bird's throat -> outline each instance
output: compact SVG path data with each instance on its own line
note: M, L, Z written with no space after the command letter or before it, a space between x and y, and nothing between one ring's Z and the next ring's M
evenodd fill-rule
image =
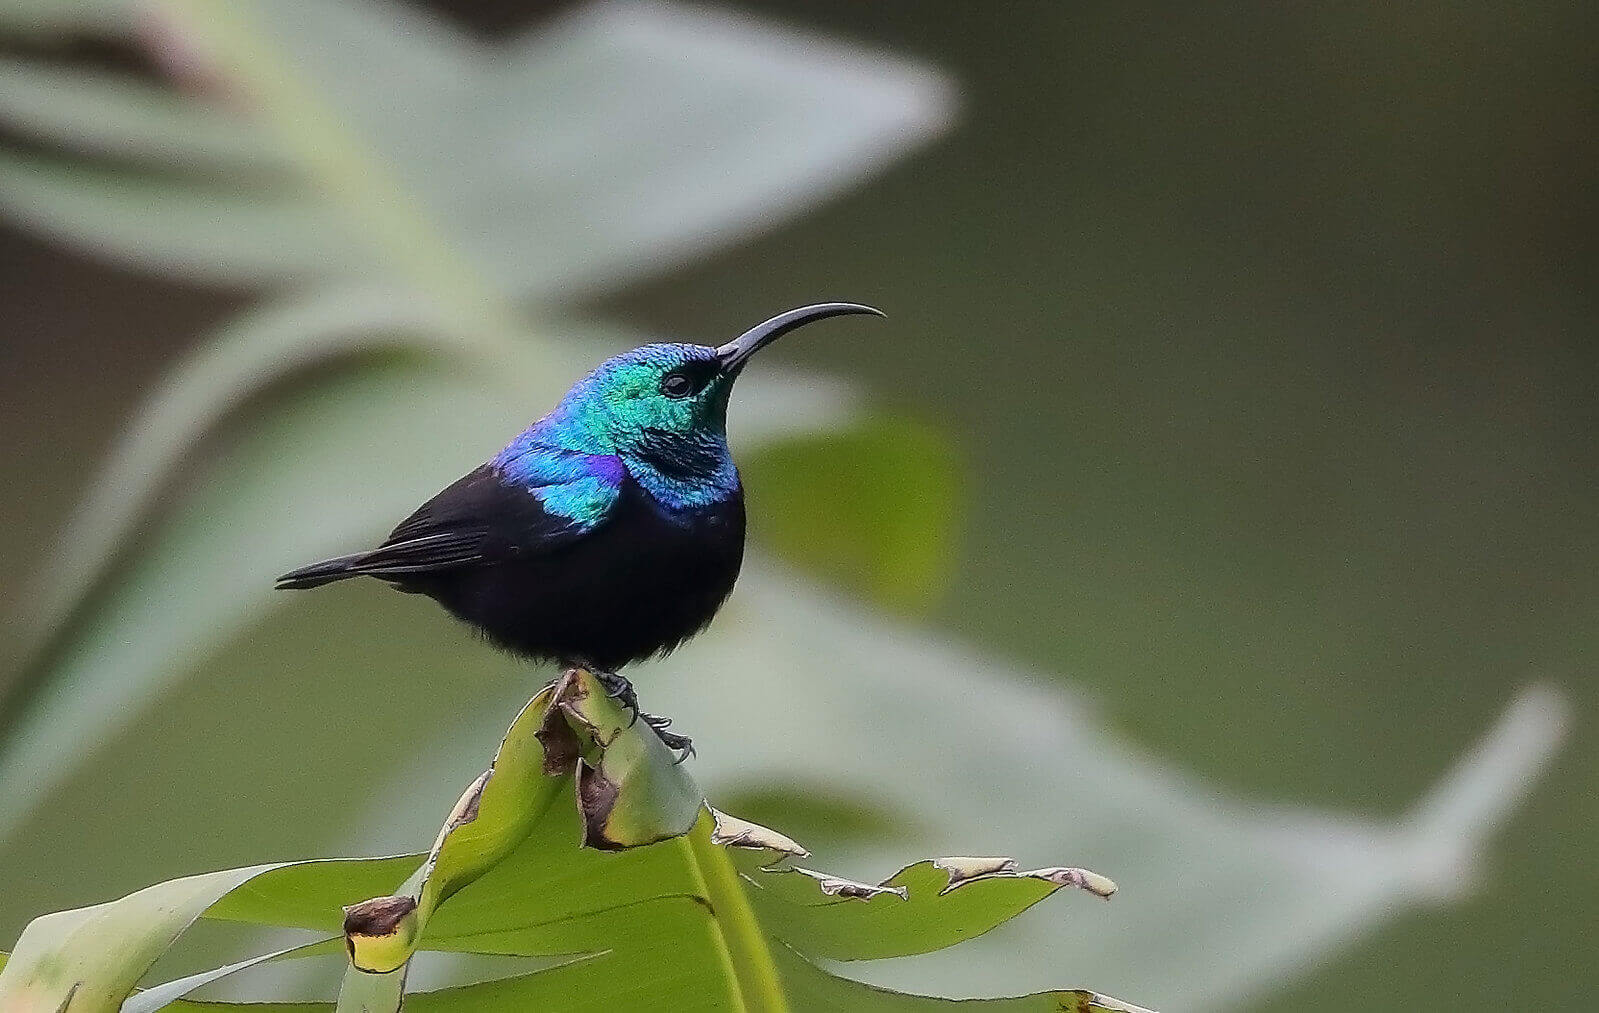
M663 434L641 440L637 450L623 454L622 458L631 477L666 511L689 511L721 503L741 492L740 480L725 440L709 433L687 438L674 435Z

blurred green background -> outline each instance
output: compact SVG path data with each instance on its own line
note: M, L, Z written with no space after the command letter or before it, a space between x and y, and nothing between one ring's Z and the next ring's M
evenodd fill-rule
M921 621L1068 678L1122 736L1238 794L1381 816L1396 814L1489 725L1520 685L1549 680L1575 704L1570 741L1495 845L1483 884L1459 904L1410 912L1251 1001L1250 1009L1591 1009L1599 990L1591 949L1599 895L1599 752L1593 654L1599 643L1599 249L1594 166L1599 163L1599 9L1590 4L1214 5L875 3L763 0L739 8L934 64L960 88L956 127L942 140L802 218L587 307L643 330L714 340L782 307L820 298L861 298L890 311L885 332L784 343L786 361L858 379L872 405L952 438L963 473L954 579ZM5 440L0 442L0 596L8 614L26 608L27 578L129 414L196 337L246 304L246 296L111 266L1 225ZM86 902L194 868L326 847L316 815L343 811L349 792L316 769L280 775L281 755L241 771L236 752L200 739L185 761L274 786L256 804L303 806L306 824L236 832L206 821L207 797L174 812L81 775L28 840L0 849L0 940L44 908ZM417 702L418 650L449 662L471 639L406 604L338 593L263 620L262 640L324 643L349 622L392 627L388 653L331 647L334 668L397 672L392 694L328 708L377 724ZM213 726L227 740L245 711L267 728L305 727L304 759L336 749L341 728L272 700L318 693L325 670L284 672L242 646L214 665L227 678L174 690L155 732ZM561 4L435 3L487 38L536 24ZM107 743L105 764L153 772L148 731ZM418 499L450 473L426 468Z

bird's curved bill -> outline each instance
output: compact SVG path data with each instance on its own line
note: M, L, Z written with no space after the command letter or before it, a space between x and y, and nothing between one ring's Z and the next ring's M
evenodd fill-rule
M881 311L866 305L843 302L835 302L803 306L775 316L751 328L733 340L716 349L723 373L735 373L757 351L793 330L818 320L836 316L862 314L885 316Z

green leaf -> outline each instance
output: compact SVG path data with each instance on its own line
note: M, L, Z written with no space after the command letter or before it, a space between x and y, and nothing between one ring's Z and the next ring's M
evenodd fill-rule
M188 1000L184 999L171 1002L164 1008L167 1013L332 1013L336 1007L333 1003L307 1002L257 1002L241 1003Z
M882 1013L1064 1013L1152 1013L1143 1008L1087 990L1056 990L1008 998L969 1000L953 1000L914 995L875 987L826 973L792 951L778 950L777 957L783 976L795 1001L794 1008L816 1013L847 1013L854 1010L870 1010Z
M138 980L182 932L212 904L235 889L283 866L261 865L168 881L104 905L41 916L25 928L0 976L0 1008L22 1010L98 1010L117 1007L129 994Z
M336 1008L357 1013L398 1011L411 958L420 949L529 957L590 951L592 959L420 996L413 1008L468 1009L515 1002L513 1008L610 1008L645 997L675 1009L701 1005L749 1010L803 1009L790 978L810 980L824 972L783 963L787 949L822 957L853 940L856 958L938 948L981 933L1062 885L1096 884L1093 875L1016 874L1009 860L946 859L929 878L918 863L880 889L781 865L807 852L782 834L705 809L697 788L647 724L635 722L588 671L572 670L529 702L510 725L490 768L470 785L445 821L432 850L397 892L344 906L343 934L350 960ZM261 866L172 881L97 907L42 916L25 929L14 957L0 972L0 1002L18 1010L96 1010L122 1005L124 1013L147 1013L198 988L264 962L326 951L322 942L239 961L131 995L138 979L193 921L204 916L286 926L319 920L358 885L393 876L395 864L415 857ZM1039 889L1019 905L1006 897L1023 880ZM607 784L603 792L584 784L584 770ZM891 915L877 909L882 896L898 906ZM323 893L308 890L307 874L318 876ZM862 991L863 1010L880 994ZM553 804L565 792L576 806Z
M583 756L576 761L576 777L584 845L602 850L619 850L683 836L693 825L705 798L683 771L680 763L655 734L637 734L637 716L627 711L594 684L562 706L583 743Z
M685 832L702 804L688 779L647 726L632 724L588 673L573 673L529 703L504 737L493 766L469 788L446 821L433 850L412 878L414 894L346 905L344 927L353 961L384 972L404 966L437 906L510 854L551 806L563 784L570 793L580 763L577 737L590 737L583 751L596 771L613 779L612 790L600 803L579 799L586 819L608 826L612 805L661 814L670 826L634 825L640 842ZM416 867L416 856L358 862L315 862L251 867L167 882L105 905L44 916L31 923L18 941L17 954L0 973L0 1004L21 1009L98 1009L121 1003L148 968L194 920L202 916L292 925L324 923L352 893L377 882L392 884L398 867ZM243 961L164 985L130 1001L127 1013L149 1010L232 973L270 959L326 951L321 943ZM390 992L397 998L403 976L368 974L347 979L340 1008L377 1010ZM575 743L563 769L553 769L539 738L563 712L571 723L566 735ZM371 917L385 902L399 901L406 935L394 944L395 924L374 930ZM678 803L648 806L634 797L661 791ZM615 748L624 762L607 765L605 753ZM619 848L635 842L622 836L606 843ZM648 764L660 768L643 777L638 769ZM391 966L373 968L372 955Z
M413 873L424 856L416 853L378 858L292 863L274 870L267 889L260 883L218 898L204 913L208 919L308 929L322 934L342 932L343 908L374 896L393 892Z
M803 870L790 870L779 875L753 876L756 907L781 938L812 956L843 960L881 959L933 951L975 937L1007 921L1064 886L1075 886L1108 898L1115 886L1082 870L1057 868L1019 872L1011 858L926 860L901 870L878 886L863 888L870 893L864 903L848 904L817 898L817 883ZM823 897L862 891L864 884L823 882ZM982 872L962 871L974 862Z
M718 814L703 818L686 837L609 856L584 851L558 863L560 836L541 828L506 864L459 894L467 909L444 906L433 930L424 931L422 947L533 956L571 952L574 946L607 950L606 955L505 981L453 990L450 996L463 1002L475 994L494 995L496 1002L555 1008L620 1008L647 998L667 1006L713 1005L718 997L735 1009L810 1009L796 998L781 962L788 947L805 952L823 934L790 926L787 935L768 915L781 906L810 907L814 921L838 920L846 937L856 916L872 906L845 894L826 894L823 881L792 872L767 871L771 862L804 850L773 832ZM916 881L907 885L908 900L894 896L902 917L886 922L901 939L917 935L912 922L923 922L919 950L944 946L992 928L998 906L980 896L1003 889L996 876L976 876L964 882L975 904L961 908L939 899L933 884ZM763 898L762 878L792 879L797 886L792 898ZM962 911L983 911L990 922L956 926Z
M960 467L948 440L925 425L875 415L846 430L767 445L744 466L754 527L770 545L808 569L895 610L911 612L928 609L947 586L954 567L954 537L959 527ZM792 510L787 505L809 501L828 504L826 510Z
M704 797L659 738L606 693L591 672L572 670L526 704L503 739L492 766L465 791L445 822L428 857L396 895L379 897L345 909L344 929L355 968L368 973L385 974L403 967L429 929L431 919L445 901L505 860L547 815L562 793L575 794L586 846L613 852L683 836L694 824Z
M580 997L600 1008L613 1008L646 995L669 1006L721 995L737 1009L800 1009L778 964L786 946L823 957L842 940L886 929L905 952L922 952L976 936L1064 885L1080 885L1069 877L1035 878L1001 869L1003 861L974 873L966 860L948 860L939 869L967 869L953 882L948 872L931 879L914 874L924 863L910 867L890 884L898 916L873 915L876 907L832 886L834 880L776 868L775 863L805 851L779 834L720 814L703 817L687 836L609 856L573 851L570 811L546 811L545 823L497 870L470 885L419 932L422 948L532 956L568 953L578 948L606 950L604 956L509 980L450 991L452 1002L493 993L495 1002L570 1008ZM664 752L651 755L656 775L633 783L647 793L676 766ZM767 877L793 883L793 890L765 897ZM1025 878L1035 888L1019 906L1010 887ZM628 970L619 976L615 963L624 961ZM957 890L972 903L954 902Z
M193 1008L196 1004L185 1003L180 1000L197 990L240 972L273 961L318 956L339 951L341 940L327 939L301 946L260 955L198 973L137 992L122 1003L120 1013L155 1013L160 1010ZM302 1009L304 1004L273 1004L270 1009ZM266 1013L265 1009L251 1006L258 1013Z
M441 903L499 863L523 839L559 796L559 782L544 771L546 752L537 738L556 695L553 685L532 699L514 721L503 740L489 771L468 789L445 824L428 862L419 870L422 878L417 898L419 922L424 925Z
M386 973L367 973L353 967L346 972L334 1013L398 1013L402 1006L406 976L406 968Z

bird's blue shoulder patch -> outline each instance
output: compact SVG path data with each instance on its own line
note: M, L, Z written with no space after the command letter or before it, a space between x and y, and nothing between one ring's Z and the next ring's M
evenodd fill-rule
M581 452L518 439L504 449L491 463L507 483L524 488L536 498L547 512L565 518L581 529L592 528L604 520L620 494L626 471L620 459L613 455Z

